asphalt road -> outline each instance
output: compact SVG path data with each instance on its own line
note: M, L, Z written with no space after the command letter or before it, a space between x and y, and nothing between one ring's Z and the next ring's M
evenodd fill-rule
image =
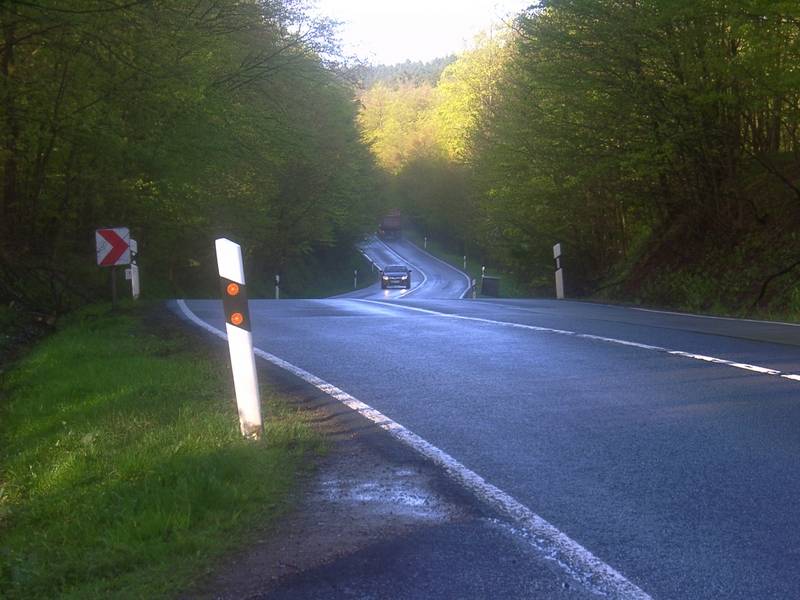
M362 252L375 267L375 283L365 288L339 296L339 298L354 298L380 300L393 300L407 298L425 298L458 299L466 295L471 288L470 280L466 274L439 260L406 240L383 241L376 238L371 238L361 245ZM412 271L411 276L412 284L410 289L394 288L382 289L377 278L380 270L386 266L396 264L407 264Z
M371 243L364 250L378 265L404 258L420 276L411 292L369 288L337 299L251 302L255 345L342 389L410 430L528 508L654 598L800 598L800 326L719 319L567 301L459 299L467 290L467 277L407 243ZM219 302L189 300L188 307L209 325L224 328ZM502 551L498 544L486 553ZM505 535L516 536L512 526Z

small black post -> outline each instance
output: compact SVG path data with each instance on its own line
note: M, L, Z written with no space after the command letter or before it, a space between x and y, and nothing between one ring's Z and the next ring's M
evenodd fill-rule
M111 276L112 298L112 311L115 311L117 308L117 284L116 282L117 278L116 273L117 267L112 265L111 272Z

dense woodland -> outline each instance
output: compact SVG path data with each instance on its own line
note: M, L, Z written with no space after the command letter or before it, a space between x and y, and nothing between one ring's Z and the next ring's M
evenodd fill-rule
M0 3L0 175L0 299L52 315L83 302L108 298L109 272L95 266L94 231L97 227L128 226L139 243L144 292L174 295L216 290L213 238L223 234L243 244L253 285L282 272L287 286L306 270L318 270L338 255L352 252L352 243L375 224L376 168L355 124L357 109L350 76L339 59L330 24L307 17L295 0L129 0L34 0Z
M503 28L493 28L457 57L364 70L345 68L331 23L307 17L301 0L35 0L0 3L0 299L55 313L106 294L108 272L95 267L93 231L98 227L128 225L139 242L146 290L167 295L214 290L213 238L225 234L245 246L254 286L265 285L275 273L295 273L295 288L350 252L354 241L373 228L380 211L400 206L420 229L521 282L530 293L551 293L553 243L564 245L568 292L700 309L800 311L800 7L795 0L547 0L536 3Z
M767 308L796 314L800 309L800 72L800 5L794 1L758 0L700 0L665 2L653 0L549 0L535 3L504 30L487 35L443 71L437 83L378 82L364 93L361 126L381 165L393 175L392 196L428 233L448 240L454 248L480 253L483 260L522 280L531 291L551 289L553 243L563 243L569 292L711 310Z

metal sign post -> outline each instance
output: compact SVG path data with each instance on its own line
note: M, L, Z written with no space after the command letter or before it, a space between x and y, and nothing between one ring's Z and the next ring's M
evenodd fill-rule
M112 266L111 271L111 280L112 302L112 311L116 311L118 302L117 301L117 270L116 266Z
M263 431L258 383L252 339L251 326L241 251L240 245L222 237L215 242L218 267L220 278L231 362L241 430L245 437L253 439L261 438Z
M564 279L563 270L561 266L561 243L556 243L553 248L553 253L555 261L555 274L556 296L559 299L564 299L565 295L564 290Z

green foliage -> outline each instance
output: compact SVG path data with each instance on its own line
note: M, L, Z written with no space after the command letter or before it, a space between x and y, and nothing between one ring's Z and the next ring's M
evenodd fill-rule
M284 499L305 453L319 449L319 441L297 413L290 411L275 395L264 389L266 431L264 443L247 443L239 433L235 407L223 364L198 353L184 336L165 339L147 334L131 316L109 316L104 309L94 308L77 313L61 331L38 346L2 382L3 403L0 407L0 581L4 598L143 598L170 597L187 586L201 569L238 539L247 539L255 520L262 525L281 512Z
M384 207L398 207L421 228L460 245L475 237L476 214L471 173L466 164L469 138L479 123L479 117L492 107L498 75L506 53L506 34L502 33L493 38L478 37L474 49L441 63L440 75L433 86L426 78L421 80L404 78L387 82L378 81L363 94L359 123L364 139L389 177L384 196Z
M794 22L798 15L796 6L749 0L723 3L714 1L673 3L554 0L518 18L516 42L503 78L502 95L495 111L484 116L484 133L475 137L473 160L483 194L483 213L495 236L486 240L512 263L528 269L532 277L551 270L551 259L542 248L559 240L567 246L570 279L579 291L590 292L613 273L645 238L649 254L657 253L659 244L673 244L666 236L692 237L695 231L716 240L777 226L765 220L765 213L781 213L781 219L798 220L797 170L788 166L784 157L800 152L797 140L799 89L791 65L800 58L800 37ZM709 291L687 274L687 303ZM751 186L757 181L759 187L779 181L778 189L766 197ZM644 273L638 273L637 283L648 283ZM708 286L721 283L712 273ZM648 293L629 287L627 293ZM654 269L667 265L650 263Z
M321 56L331 57L330 25L307 18L292 0L196 2L166 0L162 2L130 3L111 8L104 2L4 3L0 9L3 37L0 48L0 181L0 300L17 299L51 312L88 299L106 279L93 264L93 229L127 224L138 241L149 280L142 288L177 291L198 286L187 282L187 265L212 263L213 239L222 234L240 241L252 260L278 270L358 237L374 223L375 177L372 158L359 139L352 88Z
M427 84L415 85L406 83L393 87L379 83L363 94L361 101L364 107L359 116L359 123L363 139L369 146L383 169L392 174L398 174L411 160L421 156L435 156L440 153L432 113L435 99L433 87Z
M372 65L361 68L359 74L363 86L367 89L374 87L378 83L394 86L409 84L413 86L436 85L443 70L457 58L452 55L424 62L420 61L406 61L400 64L390 65Z
M483 39L445 68L434 89L424 89L425 103L413 100L422 88L374 88L382 102L366 102L360 122L381 164L394 175L388 190L391 205L401 206L426 230L460 245L477 245L488 262L504 266L538 293L552 289L552 244L562 242L571 295L588 295L601 291L607 296L689 306L732 305L755 311L764 305L787 306L798 277L799 242L792 233L800 226L800 78L794 65L800 64L800 9L796 3L755 0L677 2L597 0L550 0L536 3L517 17L510 32ZM736 245L750 249L752 268L731 252ZM393 122L393 103L401 106L404 117Z

